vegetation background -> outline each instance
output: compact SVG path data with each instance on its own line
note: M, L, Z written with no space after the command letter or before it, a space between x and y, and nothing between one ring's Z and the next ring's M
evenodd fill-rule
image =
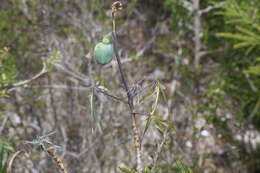
M175 172L237 172L260 172L260 77L260 0L144 0L121 0L125 7L117 16L118 48L125 74L131 87L136 90L135 103L138 112L145 114L137 116L142 142L142 153L143 167L146 172L168 173ZM107 95L108 93L126 99L115 58L111 63L104 65L97 64L93 57L93 48L107 33L111 32L111 0L1 0L0 5L0 146L0 172L5 173L12 154L19 150L25 150L27 154L18 156L12 165L12 172L23 173L58 172L58 170L46 153L36 147L24 145L25 141L31 141L37 137L53 131L57 132L50 137L51 146L57 145L57 152L66 166L68 172L77 173L135 172L136 162L132 136L131 117L125 104Z

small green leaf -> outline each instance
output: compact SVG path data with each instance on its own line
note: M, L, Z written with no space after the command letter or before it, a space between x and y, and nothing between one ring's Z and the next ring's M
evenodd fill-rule
M162 124L158 122L156 122L156 128L161 135L165 134L164 133L165 128L164 128Z
M165 92L166 88L165 86L158 81L157 80L157 85L159 88L160 93L162 94L162 98L165 103L167 100Z
M151 85L146 93L143 97L141 101L142 103L145 99L146 100L150 98L154 95L155 95L156 91L156 83L155 83Z
M112 42L112 35L113 34L109 33L103 37L102 42L105 44L111 44Z
M165 126L166 127L168 132L173 129L173 125L172 123L168 121L163 119L162 117L156 115L152 116L152 118L157 120L156 126L157 124L157 129L161 132L162 132L166 129L162 126Z
M54 51L52 55L47 59L43 61L43 65L48 69L51 69L54 63L56 63L60 61L61 52L60 54L60 52L56 50L57 51Z

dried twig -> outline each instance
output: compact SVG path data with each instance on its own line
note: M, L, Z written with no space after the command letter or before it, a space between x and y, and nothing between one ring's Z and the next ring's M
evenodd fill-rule
M46 151L52 159L59 169L60 173L68 173L68 172L59 156L55 151L53 147L51 147L46 150Z

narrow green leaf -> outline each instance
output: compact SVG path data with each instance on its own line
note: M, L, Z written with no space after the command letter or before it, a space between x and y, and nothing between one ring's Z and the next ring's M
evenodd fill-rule
M150 126L152 118L152 116L149 116L147 119L144 131L142 135L142 138L140 139L143 139L147 131Z
M234 44L234 48L237 49L250 46L252 45L252 42L239 42L241 43Z
M152 87L151 85L146 93L146 95L142 98L140 102L144 102L143 101L148 99L154 95L156 91L155 88L156 85L154 84L152 84Z
M245 54L247 55L257 46L254 44L248 48Z
M260 36L254 32L251 31L245 28L240 26L236 26L236 29L241 32L246 34L255 38L258 38Z
M94 89L92 89L92 91L90 95L90 101L91 115L93 119L96 124L97 128L102 135L103 131L101 125L100 118L97 112L97 104L96 106L97 98L96 93Z
M135 173L135 171L131 169L125 168L119 168L121 172L122 171L124 173Z
M164 134L164 131L165 129L161 123L157 122L156 121L156 126L155 126L159 133L162 135Z
M2 146L0 146L1 147L0 150L0 171L1 173L4 165L4 150Z
M226 33L217 33L216 35L220 37L230 38L233 39L245 41L253 41L255 40L251 37L240 34Z
M159 82L157 82L157 84L159 88L159 90L163 97L163 101L166 102L167 100L165 92L166 88L164 85Z

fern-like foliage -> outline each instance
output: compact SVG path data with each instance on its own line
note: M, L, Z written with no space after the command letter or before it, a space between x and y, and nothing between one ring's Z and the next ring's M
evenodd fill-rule
M234 26L234 31L230 32L222 32L217 34L218 36L227 38L232 39L235 41L234 46L235 49L243 48L247 48L246 53L247 54L249 54L252 50L258 46L260 46L260 19L259 8L256 8L260 6L260 5L259 1L254 1L254 0L249 3L246 3L246 1L241 1L239 4L237 0L227 0L227 1L223 7L223 11L216 13L222 15L228 20L226 20L227 24Z
M242 108L243 114L240 116L248 120L250 120L259 130L260 128L259 124L260 120L260 110L259 112L260 104L259 94L260 92L260 83L259 79L260 71L260 63L259 59L260 47L260 12L259 14L260 0L226 0L224 5L222 7L221 11L217 12L217 15L221 15L224 19L226 23L225 32L221 32L216 35L227 39L227 42L231 43L236 50L235 53L230 53L234 50L229 50L230 55L231 59L225 59L224 65L221 67L226 67L226 71L229 73L225 80L225 88L229 93L239 104L243 105Z

